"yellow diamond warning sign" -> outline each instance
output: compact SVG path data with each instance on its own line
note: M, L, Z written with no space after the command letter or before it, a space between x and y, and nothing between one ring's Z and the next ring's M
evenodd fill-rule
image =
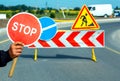
M91 15L86 5L84 5L80 11L71 29L74 30L94 30L99 29L99 26L92 15L92 13Z

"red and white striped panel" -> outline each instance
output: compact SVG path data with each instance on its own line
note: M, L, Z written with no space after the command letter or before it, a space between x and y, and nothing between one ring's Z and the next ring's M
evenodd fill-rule
M93 48L100 47L104 47L105 42L104 40L105 36L104 38L105 34L104 36L104 30L90 31L91 30L87 31L58 31L54 38L51 38L53 39L47 41L39 40L32 45L28 47L31 48L64 48L79 47L88 47Z

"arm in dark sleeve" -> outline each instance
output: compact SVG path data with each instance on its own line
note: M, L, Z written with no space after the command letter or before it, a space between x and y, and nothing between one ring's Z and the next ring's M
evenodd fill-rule
M6 51L0 50L0 67L2 67L6 66L7 63L13 59L11 58L8 51Z

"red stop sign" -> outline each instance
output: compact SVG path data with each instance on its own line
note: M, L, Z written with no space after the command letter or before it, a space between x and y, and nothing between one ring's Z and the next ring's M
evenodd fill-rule
M24 43L25 47L26 46L30 45L39 39L41 32L41 26L38 19L33 15L29 13L21 12L23 13L19 13L13 16L9 21L7 25L7 30L8 36L12 42L19 42L17 41Z

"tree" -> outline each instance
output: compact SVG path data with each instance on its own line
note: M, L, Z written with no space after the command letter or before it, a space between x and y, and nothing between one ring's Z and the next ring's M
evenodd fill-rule
M73 9L79 11L80 9L80 7L76 7Z
M8 8L6 6L2 5L0 5L0 10L6 10Z

